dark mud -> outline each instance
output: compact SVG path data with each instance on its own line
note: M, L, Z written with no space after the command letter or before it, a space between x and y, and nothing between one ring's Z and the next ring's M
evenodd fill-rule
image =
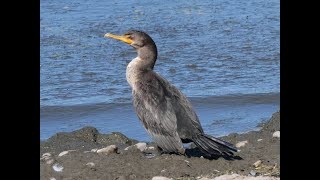
M198 177L215 177L223 174L234 173L245 175L251 174L260 175L280 177L280 138L273 137L273 133L280 130L280 112L275 112L271 119L263 124L260 131L253 131L242 134L238 134L234 133L220 138L235 144L242 141L247 141L246 146L240 147L241 151L235 154L237 155L232 160L221 157L216 159L211 159L203 158L197 149L193 149L187 150L192 157L170 154L160 154L157 149L149 149L142 152L136 148L129 148L129 150L123 150L127 147L136 144L138 141L129 138L119 133L105 134L101 134L94 128L88 127L69 133L58 133L47 140L40 143L40 179L48 179L52 178L59 179L128 179L151 179L155 176L163 176L175 179L195 179ZM95 152L91 152L92 149L99 149L113 144L118 146L117 152L106 155L99 154ZM49 153L52 155L51 162L41 158L44 153ZM63 167L62 171L58 172L53 169L53 166L58 164ZM259 160L262 162L257 168L252 165ZM69 153L59 157L60 152L67 151L68 149ZM154 143L147 143L147 147L151 146L155 147Z

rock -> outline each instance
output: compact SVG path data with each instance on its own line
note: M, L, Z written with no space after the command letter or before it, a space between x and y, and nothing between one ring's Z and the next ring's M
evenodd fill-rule
M53 159L52 154L48 153L45 153L41 156L43 157L39 159L42 160L46 161L46 164L50 165L54 163L55 160Z
M153 180L170 180L172 179L162 176L156 176L151 179Z
M256 176L256 171L255 170L251 170L249 174L252 176Z
M67 150L69 151L64 151L59 154L58 156L60 157L65 155L69 153L70 152L77 151L75 150Z
M90 162L85 165L89 167L94 167L96 165L92 162Z
M41 156L44 157L52 157L52 154L48 153L45 153Z
M247 141L242 141L238 142L235 146L238 148L243 147L249 142Z
M65 151L61 152L58 156L60 157L65 155L69 153L69 151Z
M64 168L63 166L62 166L58 163L57 163L52 166L52 167L54 171L58 172L62 172Z
M149 159L156 157L156 154L150 153L145 153L144 156Z
M39 159L41 160L45 160L46 161L52 159L52 154L48 153L45 153L41 156L43 157Z
M148 149L149 149L148 147L147 149L147 144L143 142L139 142L139 143L134 144L136 145L126 147L124 150L128 150L134 147L138 149L142 152L143 152ZM154 147L150 148L153 149L152 148L154 149Z
M146 148L149 150L154 150L156 148L153 146L151 146Z
M278 138L280 138L280 131L275 131L277 132L274 132L272 136Z
M97 152L98 149L91 149L91 152Z
M56 180L56 178L52 177L51 176L50 180Z
M212 170L219 173L220 171L216 169Z
M52 159L52 157L43 157L39 159L42 160L47 161Z
M257 141L259 142L263 140L264 139L258 139Z
M134 145L135 146L142 152L146 150L147 148L147 147L146 143L140 142Z
M117 146L115 145L110 145L106 147L98 150L96 151L99 155L100 154L108 155L117 151Z
M257 168L258 167L261 165L262 161L260 160L257 161L252 165Z

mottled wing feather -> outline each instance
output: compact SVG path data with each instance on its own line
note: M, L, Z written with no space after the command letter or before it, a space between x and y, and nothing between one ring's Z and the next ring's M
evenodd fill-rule
M166 90L161 81L153 74L145 74L143 81L137 82L136 86L133 90L133 100L135 109L138 116L145 128L149 133L160 148L167 152L175 152L184 153L183 145L179 136L177 132L177 121L176 117L170 98L167 94Z
M177 127L178 133L181 139L186 140L191 140L195 135L202 134L204 133L197 115L192 106L190 102L184 94L178 89L173 85L169 83L166 79L162 78L160 75L155 73L157 77L166 89L167 94L170 98L171 103L177 119Z
M174 86L173 85L169 85L168 88L169 88L169 91L173 93L175 97L176 98L172 98L172 104L175 106L173 106L176 113L178 124L186 125L186 122L191 123L192 125L188 127L192 127L193 128L192 131L198 133L204 133L200 123L199 119L190 102L184 94L178 89ZM168 83L170 82L166 82L166 83L170 84Z

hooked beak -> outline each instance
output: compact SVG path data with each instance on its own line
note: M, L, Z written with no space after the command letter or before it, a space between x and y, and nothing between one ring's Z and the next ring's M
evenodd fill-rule
M128 44L132 44L133 42L133 40L129 38L129 36L124 35L118 36L120 35L115 35L110 33L106 33L104 36L105 37L111 38L122 41Z

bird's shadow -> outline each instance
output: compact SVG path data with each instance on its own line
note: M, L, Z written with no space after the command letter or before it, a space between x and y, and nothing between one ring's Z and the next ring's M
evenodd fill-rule
M185 153L184 155L189 158L194 157L204 158L210 160L216 160L222 157L223 158L226 160L231 160L229 161L238 160L242 160L244 159L239 156L231 155L233 156L227 155L218 155L220 154L214 155L209 155L200 150L198 147L194 147L196 148L189 148L185 149ZM153 158L157 156L159 156L165 154L171 154L182 155L182 154L170 152L165 152L163 151L158 147L156 151L157 152L144 152L144 156L147 158Z
M190 158L191 157L202 157L206 159L212 160L216 160L220 158L221 157L225 159L226 160L231 160L229 161L238 160L242 160L244 159L239 156L231 155L233 156L225 155L210 155L210 156L199 149L200 148L195 147L197 148L187 149L186 148L185 155Z

